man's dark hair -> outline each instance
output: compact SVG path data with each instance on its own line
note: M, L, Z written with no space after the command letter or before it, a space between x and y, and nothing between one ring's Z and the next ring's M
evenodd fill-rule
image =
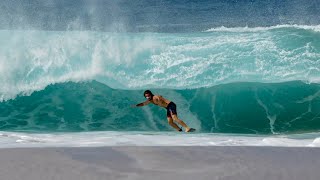
M150 90L146 90L145 92L144 90L144 96L147 94L151 94L149 95L153 96L153 94Z

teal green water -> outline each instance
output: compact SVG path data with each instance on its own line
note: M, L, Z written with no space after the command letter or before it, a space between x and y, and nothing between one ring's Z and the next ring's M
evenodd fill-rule
M179 117L190 125L197 128L201 132L238 133L255 134L265 134L278 133L283 134L309 132L316 132L320 130L320 84L307 84L297 81L282 83L235 83L211 87L185 90L152 89L155 94L160 94L176 103ZM93 81L84 83L67 83L52 85L41 91L35 92L30 96L22 96L15 99L0 103L0 131L9 131L55 132L60 131L66 132L75 131L172 131L167 122L165 109L154 105L136 108L129 107L132 105L144 101L143 90L121 90L113 89L99 82Z
M0 30L0 131L62 132L81 131L172 131L167 122L165 109L153 106L138 108L129 107L144 100L142 94L145 89L150 89L177 103L180 118L200 132L265 134L315 132L320 131L319 106L320 90L319 86L320 76L320 26L280 25L268 27L216 28L198 32L176 33L118 33L91 31L56 31Z

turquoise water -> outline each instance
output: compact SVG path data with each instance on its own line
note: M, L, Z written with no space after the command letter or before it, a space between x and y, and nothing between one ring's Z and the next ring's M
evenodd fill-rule
M234 83L206 88L186 89L182 90L164 89L154 89L153 93L158 93L178 104L178 116L191 126L197 128L200 133L230 133L253 134L285 134L318 132L320 128L320 84L307 84L300 81L291 81L293 82L275 83ZM30 96L23 96L0 103L0 131L56 132L114 131L151 131L160 132L173 130L167 123L165 109L152 105L140 108L134 108L130 106L144 101L143 90L125 90L113 89L96 81L81 83L67 83L51 85L43 90L34 93Z
M134 109L129 107L144 100L142 94L145 89L149 89L175 102L178 106L179 115L186 123L202 132L257 134L280 134L308 132L316 132L320 130L320 107L319 100L320 94L319 79L320 35L318 26L291 26L285 25L266 28L216 28L197 33L170 34L152 33L117 33L95 32L16 31L2 30L0 44L7 44L0 51L1 63L0 90L1 94L0 113L0 130L8 131L55 132L114 131L173 131L166 122L165 109L153 106Z

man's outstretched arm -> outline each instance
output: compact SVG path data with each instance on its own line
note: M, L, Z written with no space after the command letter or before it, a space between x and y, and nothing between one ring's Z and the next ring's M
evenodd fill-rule
M135 105L137 107L148 105L150 102L149 100Z

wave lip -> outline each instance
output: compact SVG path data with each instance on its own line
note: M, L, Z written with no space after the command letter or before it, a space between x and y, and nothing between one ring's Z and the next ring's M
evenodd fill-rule
M294 25L286 24L282 24L284 25L280 25L261 27L247 27L249 26L241 27L226 27L224 26L212 28L206 30L203 32L236 32L240 33L249 32L260 32L273 30L286 29L294 29L311 30L316 32L320 32L320 25L304 25L292 24Z

